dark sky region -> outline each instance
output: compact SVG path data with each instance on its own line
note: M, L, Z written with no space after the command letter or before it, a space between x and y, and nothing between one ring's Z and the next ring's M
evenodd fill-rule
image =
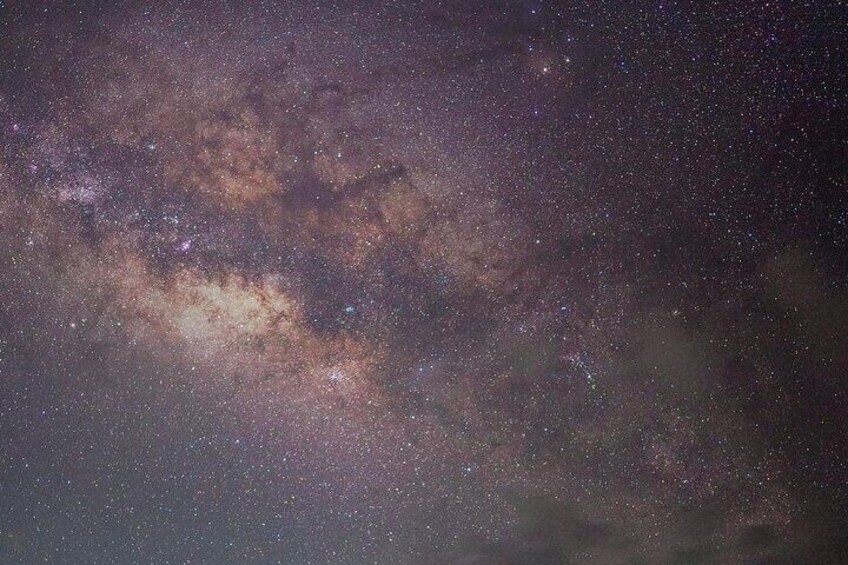
M371 564L408 565L697 564L836 564L848 558L848 188L846 180L846 14L843 2L373 1L55 2L0 1L0 562L7 564Z

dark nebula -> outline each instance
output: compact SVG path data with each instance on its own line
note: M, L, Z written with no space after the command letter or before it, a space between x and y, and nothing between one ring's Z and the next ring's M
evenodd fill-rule
M846 10L839 2L267 1L108 2L0 1L0 563L384 564L825 564L848 560L848 183L846 179Z

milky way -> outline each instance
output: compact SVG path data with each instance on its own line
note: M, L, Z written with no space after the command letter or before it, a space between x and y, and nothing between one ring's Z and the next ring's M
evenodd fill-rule
M279 563L294 564L837 563L848 551L843 509L848 501L848 334L848 188L845 175L844 11L833 3L525 2L298 2L0 3L0 559L5 563Z

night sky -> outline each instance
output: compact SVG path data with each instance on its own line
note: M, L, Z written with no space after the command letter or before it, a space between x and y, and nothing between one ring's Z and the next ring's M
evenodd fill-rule
M697 564L828 564L848 560L848 181L846 177L846 8L841 2L367 1L50 2L0 0L0 562L11 564L371 564L408 565Z

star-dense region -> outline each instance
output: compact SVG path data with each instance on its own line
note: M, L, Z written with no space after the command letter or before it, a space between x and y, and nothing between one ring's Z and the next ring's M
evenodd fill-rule
M0 1L0 563L77 564L826 564L848 560L848 183L846 179L846 7L839 2L517 1L246 1L124 2Z

